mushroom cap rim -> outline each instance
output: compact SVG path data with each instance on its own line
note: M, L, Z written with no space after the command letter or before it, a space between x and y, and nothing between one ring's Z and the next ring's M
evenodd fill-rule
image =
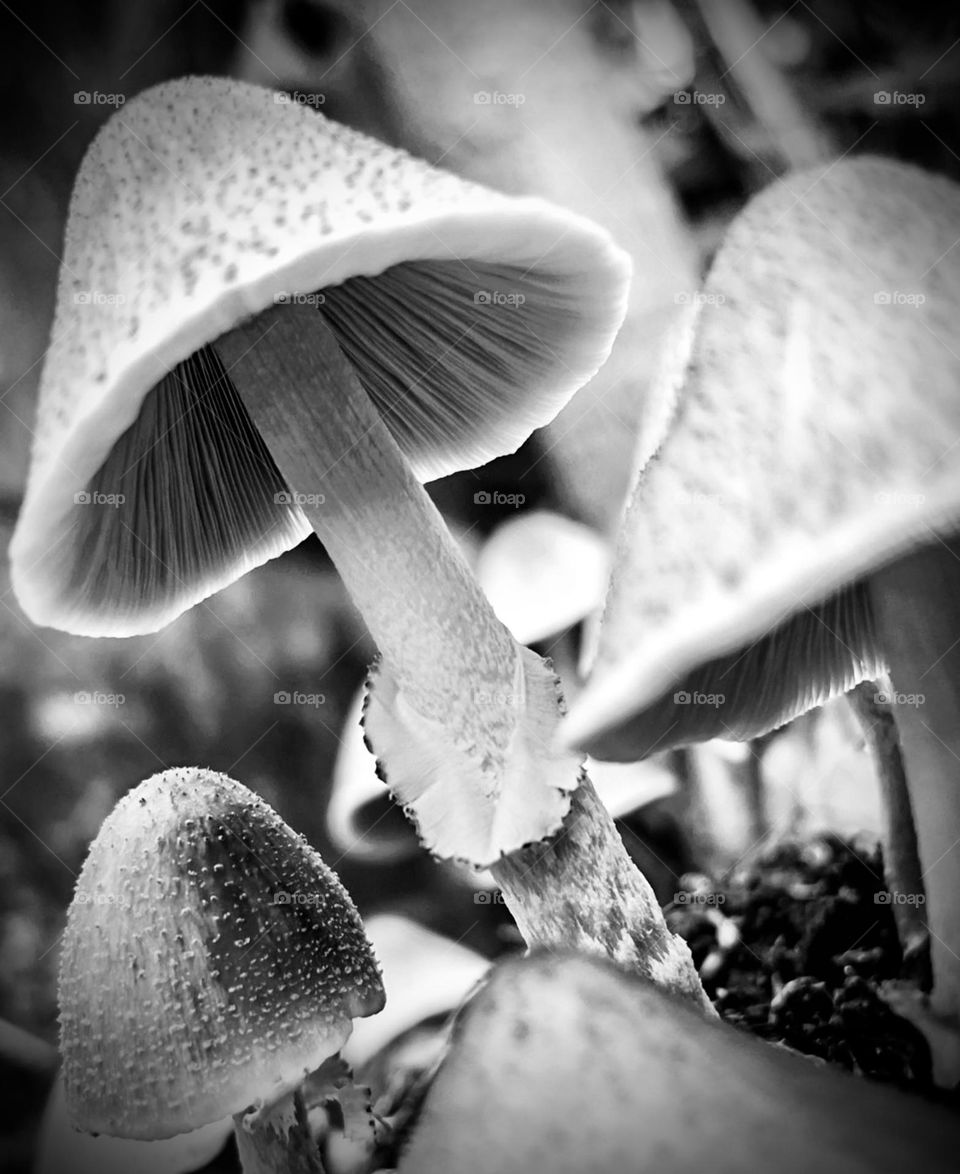
M748 595L732 592L723 602L715 601L707 608L701 599L673 617L670 625L648 641L644 648L630 647L614 664L597 666L561 724L559 736L563 745L583 750L604 761L604 735L624 725L679 684L686 674L712 659L741 649L762 637L790 615L823 601L839 590L926 543L931 533L945 533L957 529L958 504L955 494L943 491L927 498L921 510L906 510L892 523L888 511L867 520L855 519L835 528L828 537L811 542L815 555L798 575L785 563L763 575Z

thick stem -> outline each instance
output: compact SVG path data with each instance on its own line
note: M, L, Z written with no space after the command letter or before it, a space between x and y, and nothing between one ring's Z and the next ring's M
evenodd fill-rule
M436 723L435 727L489 762L510 754L517 742L516 682L519 664L532 662L493 613L443 522L315 309L286 304L269 311L221 339L217 347L246 406L292 490L301 495L304 510L331 555L394 677L400 682L410 704ZM586 948L620 957L665 985L692 991L701 1004L706 1001L688 953L669 933L649 886L634 866L590 784L583 784L575 795L566 827L554 844L523 848L496 865L508 905L530 946L583 943ZM550 721L530 750L531 767L547 760L561 710L553 673L539 658L533 658L532 671L544 677L539 696L550 696ZM555 757L552 768L564 771L563 785L574 790L578 758ZM535 778L518 780L534 805L540 804ZM456 779L444 779L441 788L456 786ZM527 676L527 695L535 688Z
M704 1011L715 1013L699 979L686 943L668 930L651 886L629 858L613 821L587 777L576 792L561 831L549 842L532 845L501 859L490 869L527 944L532 948L573 949L604 955L693 1002Z
M876 682L863 682L847 694L847 699L858 721L875 766L884 806L884 874L889 893L922 899L924 891L916 830L893 707L886 701L884 688ZM905 957L915 957L927 944L929 938L921 900L894 900L892 910Z
M870 587L879 640L886 654L893 688L892 701L902 747L926 893L925 916L931 939L931 963L934 983L930 1001L932 1011L960 1025L960 540L948 544L936 539L923 549L898 561L872 576Z
M234 1130L241 1167L245 1174L324 1174L324 1167L308 1127L306 1110L301 1091L290 1094L261 1117L244 1113L235 1114Z

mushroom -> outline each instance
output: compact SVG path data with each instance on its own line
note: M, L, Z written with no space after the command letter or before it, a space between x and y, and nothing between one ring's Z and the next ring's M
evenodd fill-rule
M381 661L367 706L366 733L429 850L480 866L515 855L502 885L534 940L589 936L597 949L622 951L705 1000L687 949L669 934L656 904L580 772L581 756L553 748L561 707L556 675L540 657L518 646L493 614L420 482L512 450L552 415L604 360L625 310L630 262L601 229L539 200L498 195L440 172L269 91L219 78L186 78L143 92L107 123L86 155L74 189L53 335L42 378L31 476L11 550L15 591L31 619L82 633L120 635L156 629L245 571L295 544L313 529L321 536L380 649ZM562 851L527 852L549 835L563 836Z
M383 656L369 703L368 733L431 850L481 864L557 830L578 781L578 756L549 750L559 710L556 677L539 658L519 648L490 611L420 482L481 463L514 448L551 417L604 360L624 313L630 262L601 229L539 200L507 198L454 178L265 90L219 78L188 78L164 84L137 96L106 124L81 165L72 199L53 336L43 372L31 476L11 551L15 589L30 619L82 634L117 636L155 630L246 571L316 532L322 538Z
M899 163L864 157L792 177L757 196L733 223L701 293L695 338L676 371L683 383L670 433L637 481L623 529L592 676L566 722L565 740L602 758L624 759L717 736L745 739L775 728L826 699L885 673L902 746L921 859L934 975L931 1009L956 1027L960 1010L960 620L956 605L960 582L959 357L951 345L960 308L960 187L947 180ZM890 899L923 901L922 893L900 893Z
M317 853L254 793L222 774L184 767L153 776L124 796L104 823L80 872L63 939L59 989L62 1060L67 1107L74 1126L84 1131L140 1139L168 1138L232 1116L239 1148L247 1170L319 1170L297 1091L307 1074L338 1053L351 1033L353 1019L377 1013L385 1003L381 978L359 916L347 892Z
M719 1022L709 1022L661 992L603 960L560 951L505 961L461 1012L449 1050L429 1090L419 1121L399 1161L397 1174L526 1174L530 1171L571 1174L592 1170L623 1174L656 1169L675 1174L743 1174L756 1169L792 1174L897 1174L907 1168L946 1172L955 1169L960 1126L951 1111L819 1064Z

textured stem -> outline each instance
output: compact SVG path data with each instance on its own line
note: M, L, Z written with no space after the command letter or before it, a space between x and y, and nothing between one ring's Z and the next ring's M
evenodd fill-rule
M429 718L446 721L463 732L464 740L489 738L490 714L469 703L478 689L494 697L508 693L518 655L511 635L493 614L437 510L421 486L316 307L283 304L257 317L225 336L216 344L242 399L300 505L333 560L382 655L415 707Z
M704 991L686 943L668 930L653 890L628 855L610 815L587 777L575 793L562 830L548 842L531 845L502 859L490 868L529 948L576 949L604 955L712 1014L714 1010Z
M880 643L887 654L894 712L900 736L926 894L925 917L930 932L933 981L930 1003L932 1011L960 1027L960 540L949 544L935 538L929 545L881 570L871 578L871 595Z
M877 682L863 682L847 694L848 701L859 723L876 769L884 807L884 868L886 884L891 893L923 896L924 890L916 830L895 717L891 706L883 700L884 690ZM920 901L896 901L892 908L904 957L914 956L926 946L929 937Z
M234 1115L234 1130L240 1162L244 1174L324 1174L324 1167L308 1127L306 1109L301 1092L297 1091L290 1094L260 1118L242 1113Z

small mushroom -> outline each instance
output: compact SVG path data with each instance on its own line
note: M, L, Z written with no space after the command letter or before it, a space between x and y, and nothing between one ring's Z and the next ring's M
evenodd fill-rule
M184 767L151 777L123 797L100 829L80 874L64 933L59 992L63 1071L68 1110L76 1129L126 1138L167 1138L233 1116L238 1145L249 1170L319 1170L297 1091L307 1074L339 1051L351 1033L353 1019L377 1013L385 1003L381 979L359 915L339 880L315 851L252 792L224 775Z
M860 682L890 672L889 694L901 740L922 865L934 976L931 1008L956 1027L960 1021L960 635L960 448L960 359L954 346L960 303L960 188L952 182L899 163L864 157L793 177L756 197L732 225L700 296L695 338L676 371L683 383L670 434L639 477L624 525L593 673L565 725L567 741L598 756L623 759L718 736L743 739L764 733ZM923 900L922 894L903 893L892 899Z
M53 336L43 371L30 482L11 550L15 591L31 619L82 634L119 636L154 630L247 571L316 532L325 544L382 654L367 711L367 733L430 850L481 865L558 830L579 780L579 756L550 749L559 714L557 677L541 659L518 647L490 610L421 483L513 450L556 412L605 359L625 311L630 262L607 234L582 218L532 198L510 198L457 179L264 89L219 78L186 78L144 91L108 121L87 154L74 185Z

